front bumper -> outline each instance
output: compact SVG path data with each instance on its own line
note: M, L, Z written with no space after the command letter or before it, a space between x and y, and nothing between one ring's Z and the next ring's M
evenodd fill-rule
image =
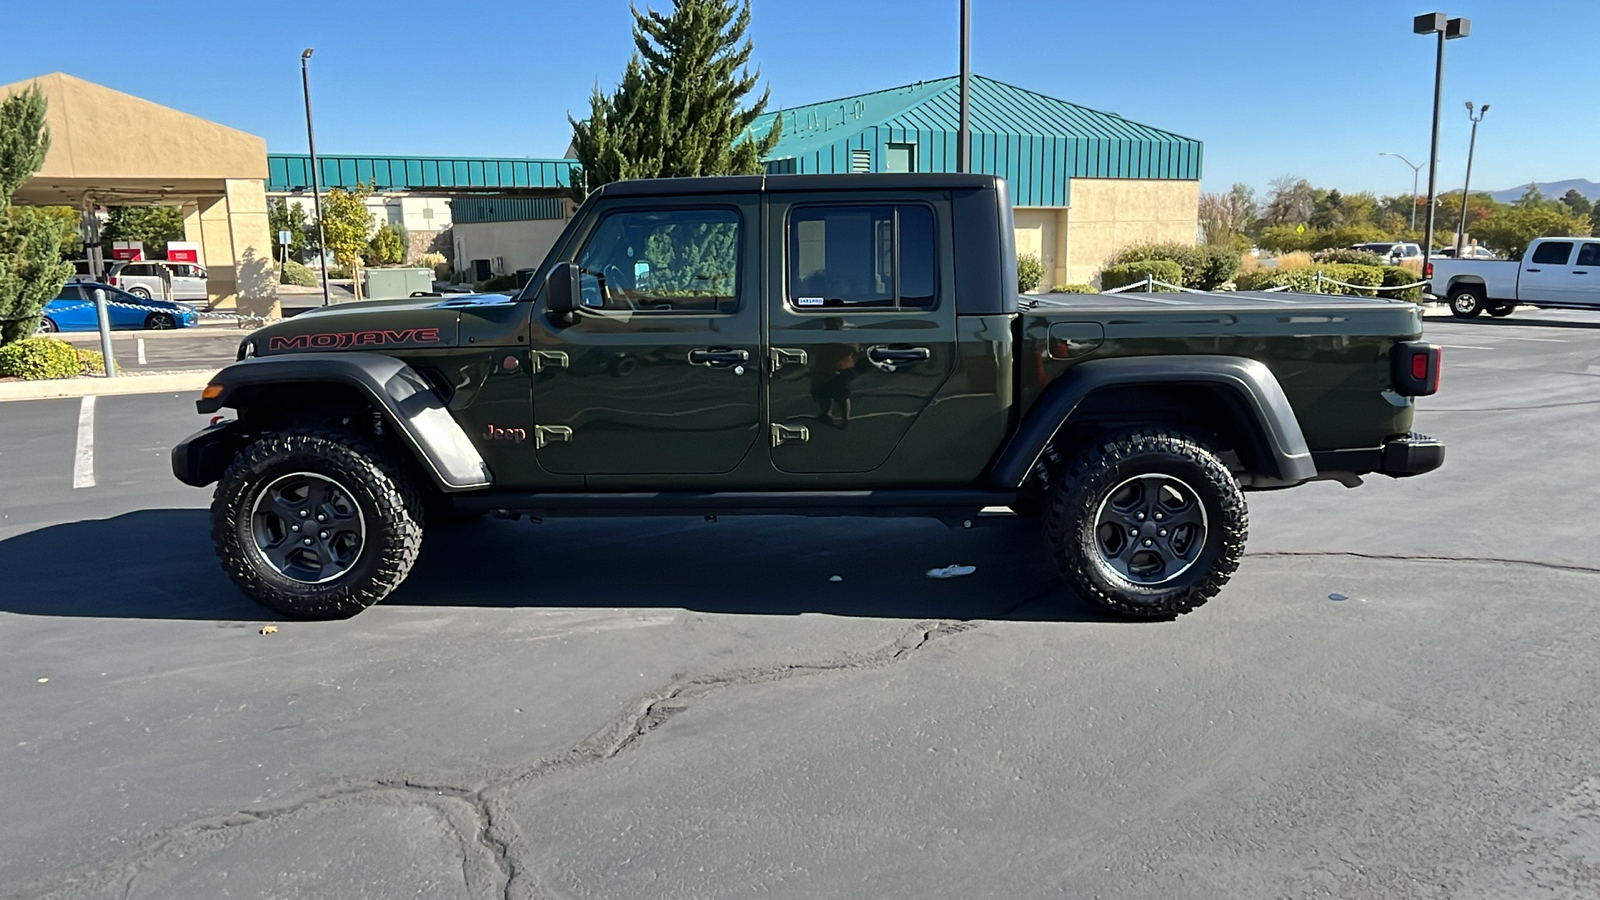
M237 448L234 432L237 420L228 420L215 423L183 440L172 449L171 458L173 473L180 482L196 487L204 487L218 481Z
M1358 475L1376 473L1398 478L1424 474L1442 466L1445 455L1445 447L1442 441L1422 434L1412 433L1391 439L1379 448L1313 452L1313 460L1320 476L1328 476L1334 473L1348 473Z

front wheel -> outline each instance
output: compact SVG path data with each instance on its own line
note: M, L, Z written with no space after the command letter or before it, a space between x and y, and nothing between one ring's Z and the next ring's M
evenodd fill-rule
M294 430L263 436L238 453L218 483L210 513L213 545L226 573L245 594L276 611L295 618L318 619L346 618L383 599L405 579L419 554L422 536L421 501L416 491L378 449L351 435L321 430Z
M1451 292L1448 299L1452 314L1458 318L1469 319L1474 318L1484 311L1486 305L1484 295L1481 288L1473 287L1458 287Z
M1045 534L1052 555L1068 584L1087 601L1121 615L1145 619L1171 618L1200 606L1218 593L1239 565L1248 531L1246 501L1230 471L1217 456L1191 436L1157 429L1139 429L1103 441L1080 456L1053 491L1045 516Z
M152 313L145 319L145 328L148 330L169 330L176 327L176 321L172 315L165 313Z

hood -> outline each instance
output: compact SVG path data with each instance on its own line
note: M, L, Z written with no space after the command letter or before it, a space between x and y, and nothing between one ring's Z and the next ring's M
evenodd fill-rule
M401 349L425 349L457 346L459 339L459 309L512 304L513 299L503 294L466 294L344 303L309 311L258 330L248 340L257 356L296 352L366 350L383 352Z

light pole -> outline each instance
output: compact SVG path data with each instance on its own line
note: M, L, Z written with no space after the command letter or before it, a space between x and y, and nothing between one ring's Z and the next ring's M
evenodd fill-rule
M1416 209L1418 205L1418 183L1421 164L1412 164L1409 159L1399 154L1385 151L1380 152L1379 156L1391 156L1400 160L1413 169L1414 176L1413 185L1413 204L1410 222L1410 228L1413 232L1416 227Z
M1457 258L1464 248L1466 236L1467 208L1470 193L1470 180L1477 128L1489 108L1489 104L1484 104L1475 115L1472 101L1467 101L1465 105L1472 123L1472 127L1463 193L1461 216L1455 242Z
M960 90L957 159L957 172L962 173L970 172L970 131L969 108L970 78L970 0L960 0L960 70L959 74Z
M1447 40L1467 37L1470 33L1470 20L1465 18L1449 18L1443 13L1430 13L1414 17L1413 34L1437 34L1436 66L1432 126L1429 163L1430 173L1423 259L1424 277L1428 277L1435 227L1435 204L1437 197L1437 164L1442 95L1442 80L1445 44Z
M323 304L326 308L330 303L330 291L326 263L326 250L324 242L323 222L318 179L318 164L315 146L311 101L309 87L308 62L314 52L314 48L306 48L301 55L301 63L309 148L312 193L317 224L318 248L323 294Z

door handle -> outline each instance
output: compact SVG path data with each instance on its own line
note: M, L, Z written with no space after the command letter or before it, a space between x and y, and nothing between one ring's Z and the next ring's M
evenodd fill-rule
M692 365L700 365L712 367L727 367L748 362L750 354L747 350L711 349L695 349L688 352L688 362Z
M868 350L869 361L877 362L901 363L923 361L930 359L931 351L925 347L918 347L902 349L875 347Z
M1589 273L1586 271L1578 271L1576 270L1571 273L1577 275L1586 275Z
M1542 271L1541 269L1533 268L1528 268L1523 271L1529 273L1538 273Z
M770 371L777 372L785 363L793 363L803 366L808 365L808 355L807 350L775 347L770 347Z

